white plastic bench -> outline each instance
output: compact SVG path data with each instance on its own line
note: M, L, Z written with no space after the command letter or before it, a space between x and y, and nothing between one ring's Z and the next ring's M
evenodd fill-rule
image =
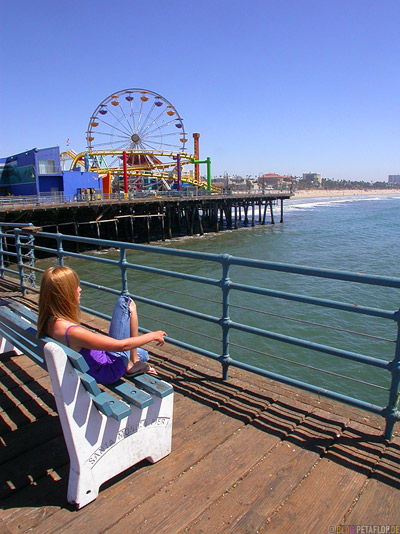
M168 383L147 375L136 376L130 381L119 380L116 384L101 390L94 379L86 374L88 367L82 356L49 338L36 339L35 314L17 303L0 306L0 347L14 348L31 357L40 365L47 367L70 460L70 468L67 497L68 502L76 505L78 509L91 502L97 497L101 484L145 458L153 463L168 455L171 449L173 406L173 388ZM105 389L112 391L117 397L110 394Z

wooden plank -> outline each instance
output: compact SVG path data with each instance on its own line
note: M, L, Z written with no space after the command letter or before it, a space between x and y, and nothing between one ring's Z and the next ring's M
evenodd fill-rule
M109 529L109 534L116 534L129 527L134 519L136 533L156 532L161 533L180 532L214 500L218 498L250 470L278 441L277 437L269 436L251 425L247 425L228 439L214 450L204 459L171 483L163 492L159 492L125 517L117 524ZM219 532L214 525L210 525L209 532Z
M304 404L292 402L292 406L281 400L279 400L270 406L255 419L252 423L253 425L267 433L275 435L283 439L294 431L294 430L306 417L313 408Z
M304 422L293 431L288 438L290 442L316 452L322 456L345 431L350 422L348 418L330 414L331 413L318 409L314 409L312 413L308 414Z
M0 411L7 411L17 406L24 405L33 399L36 400L40 399L39 405L49 413L53 413L55 410L55 404L54 399L47 389L41 387L40 383L32 382L27 385L23 384L21 387L10 390L4 389L0 381ZM32 390L28 387L31 386Z
M400 438L396 437L391 443L389 443L383 455L379 461L373 473L372 477L388 485L400 488Z
M6 524L4 520L0 517L0 534L13 534Z
M12 432L42 417L49 415L57 415L55 410L50 412L47 405L43 403L40 399L32 399L24 404L20 404L6 411L0 410L0 436L4 437L8 432Z
M10 432L1 436L0 443L0 464L9 461L28 451L31 451L51 439L62 434L62 431L58 416L55 414L51 416L47 414L46 416L22 427L18 429L18 432Z
M197 370L187 372L183 381L172 380L175 390L183 394L193 396L200 402L221 410L229 416L239 417L244 421L250 421L256 417L261 411L265 409L272 400L270 397L258 396L254 393L248 391L244 388L239 387L220 381L211 379Z
M300 487L295 490L284 504L268 523L266 530L272 533L279 533L291 531L295 525L296 532L330 532L329 528L340 524L346 512L361 490L367 478L365 475L324 458L317 465L304 480ZM265 522L270 514L265 516ZM252 509L251 516L254 513Z
M369 476L376 466L386 447L386 445L379 430L352 421L350 426L344 431L340 438L327 452L327 458L346 467L362 472Z
M270 532L280 533L291 529L295 523L298 532L326 532L337 525L342 524L347 512L355 502L358 508L357 500L370 474L379 460L384 446L378 431L351 421L351 426L345 429L329 449L327 454L281 508L272 517L265 528ZM362 516L361 524L380 524L375 521L366 522ZM345 524L357 524L348 522L347 517ZM306 509L308 514L303 514Z
M31 449L22 454L16 459L3 463L1 467L2 479L0 486L0 498L5 498L9 496L14 492L27 485L34 483L35 480L46 475L48 469L56 469L60 466L66 464L69 460L63 436L61 435L47 441L35 450L33 455Z
M40 533L40 523L64 506L67 489L69 467L67 464L55 470L50 471L43 477L38 480L33 484L27 486L9 498L2 501L2 516L12 534L33 531L37 526Z
M36 365L29 359L25 357L32 364L27 367L23 366L22 368L14 362L10 360L9 362L0 361L0 381L6 389L11 389L18 387L22 384L26 384L44 377L48 375L47 371ZM20 355L15 358L21 359Z
M400 525L400 513L399 500L400 496L399 485L394 486L382 483L376 479L370 479L351 512L346 518L345 523L351 525Z
M174 405L173 428L173 450L174 448L174 438L181 432L212 412L212 408L196 402L192 399L178 394L174 394Z
M329 421L328 416L324 411L309 413L286 439L282 442L253 469L250 475L243 478L219 500L189 526L188 532L206 532L211 525L214 532L257 532L265 523L268 518L301 482L319 460L321 451L336 438L336 432L339 432L342 421ZM304 404L298 403L298 408L300 412L305 410Z
M1 370L1 376L3 376L3 373L13 373L18 376L21 371L29 373L34 372L43 377L48 372L38 366L29 358L23 354L19 355L14 352L6 353L0 354Z
M184 472L189 470L216 447L244 425L240 421L222 415L217 412L213 411L180 434L174 436L172 452L167 458L153 465L138 464L131 469L132 476L126 477L110 486L106 492L101 492L95 501L75 514L68 510L62 509L40 524L39 534L62 534L69 533L74 534L78 531L83 530L92 534L101 533L107 528L120 520L129 512L147 500ZM131 523L127 531L132 532L133 527ZM134 523L136 530L136 519Z

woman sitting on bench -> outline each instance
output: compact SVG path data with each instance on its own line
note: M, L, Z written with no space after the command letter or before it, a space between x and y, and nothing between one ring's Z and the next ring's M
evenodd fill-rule
M144 360L148 359L147 351L140 349L138 354L138 347L151 341L156 341L158 345L163 345L166 332L160 331L151 332L138 336L138 318L135 304L128 296L121 296L118 300L113 312L108 336L90 331L80 325L80 304L81 289L79 285L80 281L76 272L68 267L50 267L44 273L41 284L39 300L38 337L47 335L71 348L82 355L89 366L88 374L94 377L98 383L109 384L115 382L124 375L128 377L144 373L157 374L153 367L149 366Z

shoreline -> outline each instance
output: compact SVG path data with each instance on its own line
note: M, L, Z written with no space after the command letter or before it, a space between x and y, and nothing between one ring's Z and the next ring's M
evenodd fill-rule
M304 190L296 191L291 198L291 200L296 199L305 198L336 197L366 196L396 195L400 195L400 189L387 190L377 189L368 190L358 189L353 190L347 189L343 190L328 190L315 189L311 190Z

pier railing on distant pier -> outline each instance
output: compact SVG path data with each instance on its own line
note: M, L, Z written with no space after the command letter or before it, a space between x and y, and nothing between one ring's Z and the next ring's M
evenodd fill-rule
M40 195L22 196L0 196L0 211L9 211L42 209L68 207L77 207L108 204L122 203L147 203L153 201L165 201L194 199L202 199L237 196L249 198L262 195L267 197L278 198L282 196L286 198L292 194L289 190L279 189L229 190L224 190L220 192L216 192L208 191L193 187L194 188L184 188L180 191L174 190L165 191L147 190L124 193L123 192L107 194L96 192L91 193L85 192L74 195L66 195L62 193L56 193L52 194L42 193Z
M121 242L42 232L0 222L0 275L18 278L22 294L29 290L38 291L36 279L43 271L37 258L46 256L55 258L58 264L63 265L66 260L71 261L81 277L81 284L89 290L94 306L82 306L83 310L101 318L110 319L110 315L104 313L105 295L129 295L138 302L162 312L161 318L153 319L155 327L160 328L160 321L167 324L169 314L193 319L191 338L198 336L210 344L219 342L219 352L185 340L177 334L167 337L169 343L221 362L223 379L227 380L229 367L234 366L380 415L386 419L385 438L391 438L395 422L400 420L400 413L398 409L400 373L400 310L387 310L375 307L283 291L262 284L268 273L279 273L343 283L349 282L377 288L388 288L395 293L400 287L400 278L378 276L247 259L224 254L213 254ZM229 339L233 332L253 336L261 346L266 339L288 346L295 346L310 352L332 356L360 366L371 366L388 376L388 388L378 385L331 371L317 370L342 379L352 380L387 391L388 401L384 406L363 400L356 395L349 395L292 377L290 365L297 363L283 357L281 352L277 358L284 361L288 369L286 374L259 367L231 357L231 350L267 356L272 356L247 346L234 343ZM349 335L357 332L319 324L307 319L308 305L325 310L335 310L370 320L388 321L394 325L396 339L389 340L391 348L380 358L321 343L321 338L315 341L281 333L278 328L263 328L266 318L298 321L308 325L311 331L313 326L331 328ZM293 318L273 313L264 300L269 298L298 303L302 306L301 318ZM141 293L141 287L149 284L139 280L145 277L160 277L163 281L160 286L151 287L149 293ZM96 249L111 248L114 252L108 256L87 252L79 254L79 247ZM258 273L245 281L259 280L258 284L242 283L239 274L251 269ZM167 281L173 279L187 285L180 291L169 289ZM90 266L94 263L103 266L99 282ZM202 276L204 264L213 265L214 276ZM174 257L174 269L164 268L165 256ZM242 307L245 311L239 320L233 320L231 314ZM202 291L190 296L188 287L197 287L199 283ZM368 334L358 334L375 340L384 339L374 336L367 324ZM174 331L189 330L178 323L170 324ZM112 281L107 285L106 269L112 272ZM261 326L253 319L256 314L262 315ZM130 279L139 273L141 278L130 285ZM253 299L260 299L258 309L254 309ZM232 295L242 297L236 303L231 302ZM219 337L211 336L209 330L219 331ZM193 296L193 305L187 306L188 298ZM316 369L301 362L296 365ZM166 297L170 290L173 295L172 300ZM210 291L219 298L209 296ZM207 304L212 311L206 313Z

